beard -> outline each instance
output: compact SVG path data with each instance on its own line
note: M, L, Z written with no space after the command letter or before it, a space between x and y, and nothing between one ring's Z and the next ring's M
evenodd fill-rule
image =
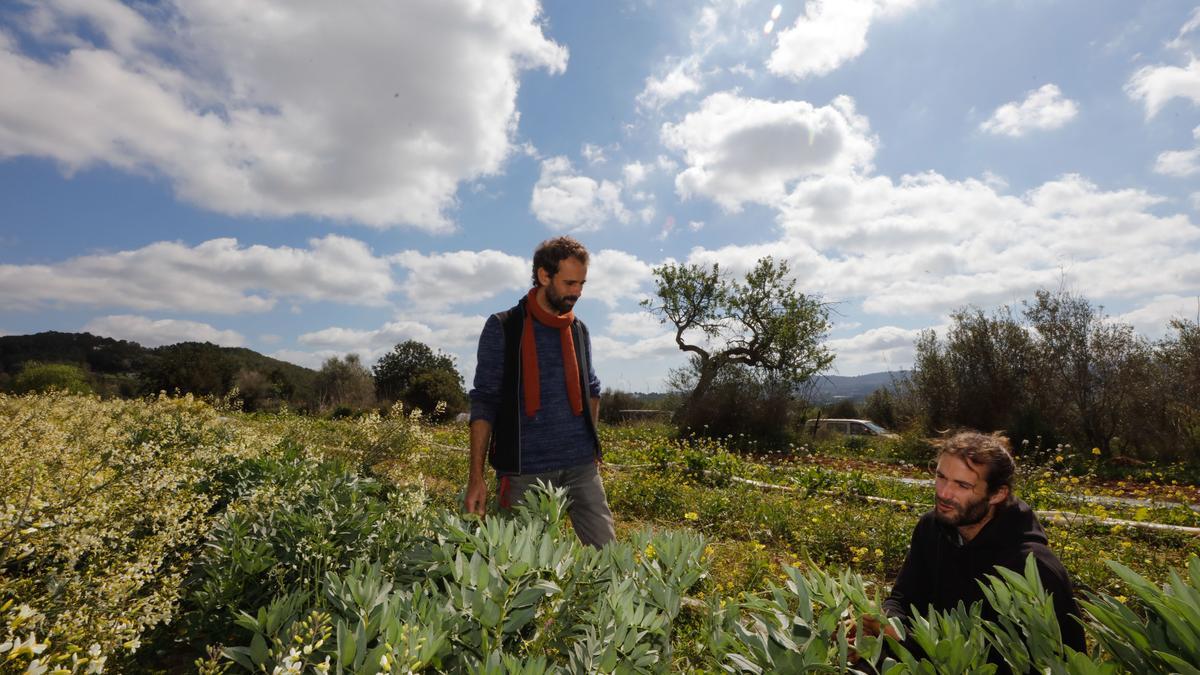
M972 501L961 505L955 502L943 502L939 500L937 503L946 505L953 508L952 512L944 513L935 509L934 513L936 519L944 524L957 527L964 527L974 525L980 522L988 515L990 506L987 495L976 501Z
M571 311L579 296L558 295L554 289L552 284L546 287L546 299L551 308L560 315L565 314Z

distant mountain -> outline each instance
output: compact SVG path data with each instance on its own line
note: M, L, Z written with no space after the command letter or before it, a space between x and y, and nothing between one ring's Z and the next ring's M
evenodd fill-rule
M812 398L814 403L827 403L845 399L856 401L862 401L870 394L879 388L890 386L894 383L907 378L909 371L891 371L871 373L855 376L849 376L827 375L816 378L810 383L813 388Z
M317 371L266 356L249 349L223 347L210 343L188 342L148 349L136 343L83 333L44 332L32 335L0 336L0 380L18 374L26 362L67 363L81 366L90 374L100 392L113 395L132 396L155 393L159 390L222 395L238 383L244 391L252 384L276 398L300 405L312 399Z

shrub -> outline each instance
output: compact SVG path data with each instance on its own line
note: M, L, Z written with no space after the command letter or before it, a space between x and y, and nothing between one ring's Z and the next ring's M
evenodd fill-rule
M27 362L20 373L12 379L11 390L16 394L41 393L57 390L73 394L92 394L93 390L87 373L77 365L61 363L51 363Z
M791 420L794 415L791 389L783 383L761 375L748 368L728 367L722 371L703 395L689 401L676 420L681 435L725 439L733 449L746 450L756 447L767 449L784 449L792 439ZM682 374L683 380L674 386L682 390L687 387L687 374Z
M456 371L432 370L418 373L411 380L402 397L403 402L409 407L419 409L432 420L441 421L453 417L468 409L468 401L462 385L461 378Z
M607 388L602 391L599 405L601 420L608 424L618 424L628 421L622 411L633 409L638 409L642 408L640 400L632 394L624 391Z
M190 397L144 401L106 401L57 393L16 398L0 395L0 501L0 607L13 610L8 626L21 625L19 643L30 639L42 646L15 662L11 653L7 663L24 665L68 663L86 656L94 666L135 653L145 633L173 616L192 548L208 530L210 510L220 499L211 477L221 468L253 453L252 445L236 442L214 409ZM0 646L16 646L0 637Z

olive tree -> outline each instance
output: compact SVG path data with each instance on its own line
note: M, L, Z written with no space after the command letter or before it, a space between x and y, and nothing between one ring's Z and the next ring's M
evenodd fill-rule
M346 407L360 409L373 405L375 401L373 380L370 371L363 367L359 355L352 353L343 358L333 357L326 360L317 376L316 387L323 407Z
M1037 367L1033 368L1034 386L1061 402L1059 414L1063 426L1076 438L1108 455L1114 438L1130 432L1132 422L1146 413L1138 410L1139 403L1148 397L1147 387L1153 380L1152 365L1153 347L1129 325L1112 320L1084 297L1064 291L1052 292L1039 289L1033 302L1026 304L1025 314L1037 336Z
M655 297L644 300L642 305L662 322L675 326L675 341L680 349L691 356L695 375L693 387L684 404L684 410L694 406L708 391L725 367L743 367L759 370L793 389L830 366L835 357L823 343L829 329L828 308L817 299L799 292L786 263L763 257L741 280L730 279L716 263L710 266L694 264L666 264L654 269Z

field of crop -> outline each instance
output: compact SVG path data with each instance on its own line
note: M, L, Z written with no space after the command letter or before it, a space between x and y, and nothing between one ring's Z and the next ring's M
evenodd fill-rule
M879 597L902 562L913 525L932 500L931 488L908 480L928 477L928 457L908 440L881 447L827 443L753 461L728 452L721 442L673 442L664 427L605 427L606 481L620 542L599 552L579 546L565 521L562 496L548 492L512 519L462 517L457 506L466 471L465 428L428 426L401 411L336 422L291 415L250 415L186 397L126 402L53 394L0 398L0 639L0 672L656 672L798 672L809 666L872 667L882 672L988 672L987 645L1012 664L1060 672L1192 672L1200 659L1200 547L1195 487L1172 484L1166 467L1137 481L1100 481L1088 453L1050 447L1023 465L1017 493L1038 509L1073 513L1046 524L1051 540L1084 594L1089 654L1070 654L1046 624L1046 600L1035 581L1017 575L994 582L1005 619L993 624L965 611L931 616L911 628L929 657L861 640L858 666L850 661L842 617L878 612Z

